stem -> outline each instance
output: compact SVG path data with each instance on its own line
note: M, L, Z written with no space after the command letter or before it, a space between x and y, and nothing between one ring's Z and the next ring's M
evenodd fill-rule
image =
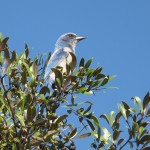
M15 120L15 116L13 112L13 110L11 106L9 98L8 99L7 94L8 90L5 89L4 82L4 77L5 77L4 75L1 79L1 83L3 87L4 91L5 93L6 91L6 99L11 112L11 114L10 114L12 118L14 125L14 127L16 135L15 137L18 137L17 129ZM19 150L20 149L18 144L16 143L17 150Z
M130 141L130 137L120 148L119 150L123 149L123 147Z

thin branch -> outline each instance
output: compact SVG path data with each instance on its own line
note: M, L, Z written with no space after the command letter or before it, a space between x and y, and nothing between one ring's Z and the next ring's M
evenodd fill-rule
M16 127L15 116L13 112L13 110L11 106L9 98L8 98L6 93L6 99L11 112L12 118L14 124L14 128L16 133L16 137L18 137L17 128ZM1 83L3 87L5 93L6 92L7 94L8 91L6 89L4 85L4 80L5 74L1 79ZM17 150L19 150L20 149L18 144L16 143Z
M124 149L122 148L125 147L126 143L127 145L130 140L130 136L129 139L121 146L119 150L120 150Z

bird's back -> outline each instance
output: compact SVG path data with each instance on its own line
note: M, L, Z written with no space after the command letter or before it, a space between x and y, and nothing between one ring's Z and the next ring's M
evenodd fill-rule
M63 72L66 72L66 64L67 62L69 64L72 60L72 55L71 57L70 52L74 52L73 53L75 52L71 49L67 47L64 47L64 48L57 50L53 53L48 63L46 68L45 73L44 79L46 83L50 83L51 85L55 80L55 76L51 69L52 68L57 68L55 67L59 66L63 68Z

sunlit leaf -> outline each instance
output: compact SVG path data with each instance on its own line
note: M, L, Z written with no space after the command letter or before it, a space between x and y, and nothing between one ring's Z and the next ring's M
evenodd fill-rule
M82 87L78 89L77 92L77 93L81 93L86 91L88 88L84 87Z
M103 138L107 141L111 136L110 132L105 128L102 128L102 129L104 133Z
M24 126L25 126L24 118L25 117L20 114L16 114L16 116L23 127Z
M126 111L124 107L120 104L118 104L118 107L121 113L125 119L126 120L127 120Z

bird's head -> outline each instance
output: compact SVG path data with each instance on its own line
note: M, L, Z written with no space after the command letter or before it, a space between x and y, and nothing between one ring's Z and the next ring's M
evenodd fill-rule
M68 34L64 34L59 37L57 41L55 46L55 50L58 49L65 47L68 47L72 49L73 50L75 50L76 44L80 41L86 38L86 37L76 35L75 33L66 33Z

